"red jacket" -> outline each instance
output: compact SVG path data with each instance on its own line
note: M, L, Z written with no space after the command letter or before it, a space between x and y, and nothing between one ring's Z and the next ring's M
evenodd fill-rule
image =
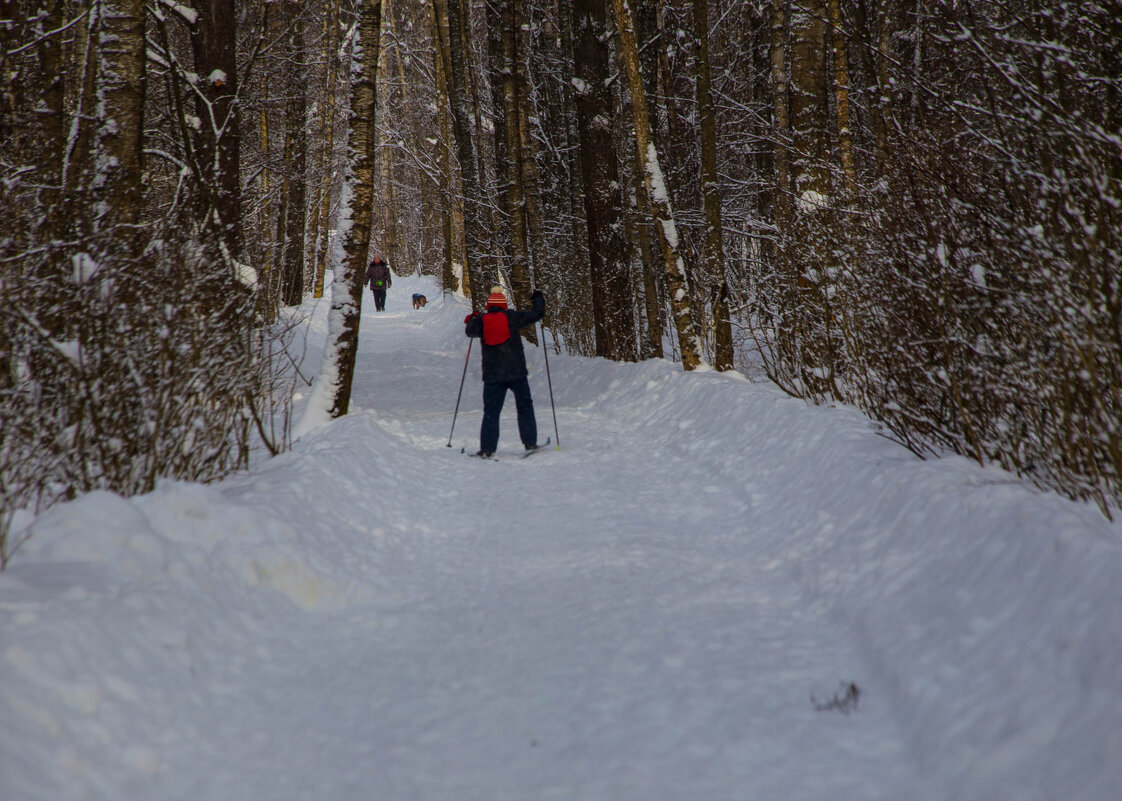
M543 318L545 305L544 297L539 293L535 293L532 299L532 309L528 311L508 310L495 306L489 307L486 315L472 314L465 319L465 332L468 337L484 338L482 352L482 371L484 383L506 383L525 378L528 374L521 336L517 333L519 329L533 325ZM499 344L491 345L487 344L488 337L484 337L484 316L503 315L510 336ZM503 321L497 320L500 327Z

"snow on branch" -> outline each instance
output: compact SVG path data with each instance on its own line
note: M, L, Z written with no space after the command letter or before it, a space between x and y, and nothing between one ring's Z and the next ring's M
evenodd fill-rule
M57 28L44 33L34 40L19 48L7 52L8 57L15 56L32 49L36 47L43 42L52 37L64 32L82 20L91 12L87 9L72 20Z
M174 2L174 0L158 0L159 3L191 25L195 25L198 18L198 12L192 8L181 3Z

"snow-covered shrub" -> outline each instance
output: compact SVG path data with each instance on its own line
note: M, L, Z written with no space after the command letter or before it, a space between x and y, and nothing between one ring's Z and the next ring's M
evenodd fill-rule
M932 95L915 127L892 141L893 159L880 184L866 193L858 207L866 211L846 237L852 245L841 289L849 365L846 387L856 401L916 449L948 447L984 462L993 461L1067 494L1096 501L1108 513L1122 501L1122 247L1119 208L1122 203L1122 149L1098 121L1122 121L1122 94L1108 39L1109 21L1092 13L1025 11L1001 36L975 19L968 47L950 34L962 25L948 8L928 46L925 78Z
M822 159L832 171L833 197L821 198L824 209L810 212L797 188L816 164L791 145L792 186L776 186L775 232L741 291L748 299L746 314L768 374L789 392L816 401L838 398L856 403L918 453L948 449L1003 466L1052 489L1097 502L1107 515L1122 504L1122 105L1122 57L1117 46L1118 22L1112 12L1087 2L1056 9L1031 1L976 7L937 2L921 15L884 19L866 33L883 51L850 50L850 88L858 113L853 131L858 165L851 179L842 169L840 134Z
M142 256L132 260L68 248L48 249L20 260L5 258L0 295L0 337L5 355L0 383L0 506L7 510L36 507L94 489L109 489L126 495L150 491L160 477L207 481L246 464L255 432L256 405L265 397L273 366L263 357L265 338L254 322L254 297L215 253L169 228L159 229Z

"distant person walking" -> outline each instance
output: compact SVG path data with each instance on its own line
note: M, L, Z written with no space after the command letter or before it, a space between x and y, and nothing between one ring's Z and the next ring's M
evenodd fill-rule
M386 295L388 289L392 284L392 276L388 265L382 258L380 254L375 254L366 272L365 278L373 293L377 312L385 311Z
M500 286L494 286L488 298L484 314L474 313L465 318L465 332L467 336L482 338L482 366L484 410L480 436L480 450L477 455L487 457L493 455L496 450L499 437L499 419L507 391L511 391L515 396L519 434L526 451L538 449L536 422L522 340L518 333L519 329L535 324L544 317L545 300L540 291L534 290L531 300L532 308L528 311L509 310L507 300Z

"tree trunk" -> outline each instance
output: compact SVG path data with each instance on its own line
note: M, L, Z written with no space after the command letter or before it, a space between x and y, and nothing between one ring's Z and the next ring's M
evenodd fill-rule
M96 0L73 28L69 60L57 31L38 46L46 86L37 115L43 120L48 168L39 176L48 208L41 234L54 241L77 240L80 248L91 252L98 261L128 260L138 255L142 247L139 222L143 190L142 133L144 129L145 55L145 28L144 5L140 0ZM67 100L67 72L72 66L76 74L72 89L77 90L76 102ZM45 24L57 26L54 5ZM67 132L66 115L69 106L73 117Z
M145 0L102 0L99 42L99 95L103 112L99 120L98 140L104 166L100 174L103 179L101 197L107 208L103 221L128 227L115 235L131 240L131 254L137 253L137 236L133 227L139 221L143 178L142 136L144 128L144 98L146 79Z
M199 6L191 37L196 73L199 77L196 95L197 115L201 121L197 136L196 148L203 173L203 203L200 212L207 226L218 234L227 261L241 261L243 245L240 180L240 152L237 57L237 9L235 0L212 0Z
M787 71L787 0L772 0L770 61L771 65L772 106L776 142L774 148L775 170L775 190L773 204L773 219L778 235L777 262L782 263L784 256L782 238L793 217L793 205L791 201L791 189L788 139L790 135L789 105Z
M661 98L662 102L655 101L652 109L648 100L648 117L651 118L652 140L658 135L665 150L669 149L674 142L682 141L679 132L681 126L676 103L671 100L675 94L673 75L670 63L670 52L676 40L676 31L669 26L667 19L667 0L654 0L654 25L658 33L660 46L652 48L657 69L651 77L656 88L655 93L645 95L649 98Z
M288 88L289 98L286 105L286 173L285 177L286 215L284 222L284 259L282 267L282 302L289 306L299 305L303 297L305 255L306 193L307 111L306 54L304 42L304 20L301 0L287 0L290 43L289 52L293 67L290 71L291 81Z
M520 125L520 110L519 85L517 79L521 22L522 17L521 0L502 0L502 51L503 59L502 84L507 180L507 202L510 222L511 254L511 283L517 308L529 308L531 294L525 196L523 181L523 158ZM533 327L524 332L524 336L536 342Z
M849 81L848 58L846 40L842 32L842 26L840 0L829 0L830 28L832 37L834 56L835 111L837 123L839 158L842 169L846 199L851 202L856 194L857 185L854 159L849 98Z
M573 9L575 74L577 79L577 110L584 189L584 205L587 228L597 355L616 360L635 360L637 356L633 300L629 275L627 246L623 238L622 213L623 199L612 133L612 100L608 81L610 60L606 37L607 19L605 0L574 0Z
M95 50L90 15L86 15L75 31L75 49L82 55L69 60L65 58L59 36L42 36L35 47L42 88L34 115L40 145L46 157L41 159L38 179L44 188L41 195L45 207L38 235L45 241L57 241L69 238L68 228L74 224L75 189L88 157L91 122L95 113ZM67 71L76 67L80 89L76 108L74 112L72 133L68 136L66 98ZM63 0L53 0L44 4L44 17L37 29L37 33L58 29L63 23ZM79 51L78 42L85 45Z
M320 298L323 294L326 265L330 240L330 217L334 168L336 97L338 87L339 41L339 0L331 0L329 9L325 0L324 22L325 62L325 74L320 109L321 118L320 181L317 201L313 209L313 218L309 227L312 232L315 263L313 285L313 297Z
M465 242L464 254L465 258L464 273L468 278L468 289L472 294L474 307L480 311L487 294L481 263L485 245L482 194L472 132L472 113L470 88L468 84L468 66L471 58L466 46L465 27L468 21L462 5L463 0L446 0L449 37L450 89L454 134L457 150L463 195Z
M484 18L486 29L486 69L489 80L490 98L494 137L495 162L501 171L507 162L506 139L506 111L504 95L506 87L506 71L508 67L505 50L511 11L509 0L484 0ZM505 186L506 176L501 177Z
M772 216L775 233L772 253L774 274L773 291L766 309L769 318L764 324L774 326L774 343L775 359L768 367L769 377L789 392L797 393L797 361L799 319L798 308L798 266L795 254L791 252L792 232L795 221L795 207L792 188L790 154L791 150L790 89L788 78L788 0L772 0L770 27L770 69L774 170Z
M633 149L631 158L634 207L633 236L640 264L645 330L640 341L640 359L663 358L663 331L659 279L651 234L652 215L649 196L646 188L644 162L637 149ZM656 9L650 1L640 0L636 18L640 40L646 41L658 36ZM653 47L640 52L640 68L643 75L645 91L648 95L656 90L658 83L658 55ZM635 115L630 92L625 100L631 123L627 133L635 137L634 125ZM616 48L620 72L626 75L626 65L622 57L621 48Z
M523 184L528 246L529 273L531 282L538 281L537 269L539 261L545 253L545 245L542 227L541 196L541 176L537 156L537 146L531 130L532 107L528 60L533 51L530 31L520 31L518 57L514 65L519 111L518 115L520 146L522 156L521 179Z
M456 269L456 242L463 240L455 225L455 216L450 196L455 186L449 143L453 138L449 107L450 102L449 93L450 62L446 0L434 0L430 6L430 17L432 28L438 130L436 138L436 158L441 184L439 193L439 202L443 247L442 285L445 291L457 292L463 288Z
M639 325L639 359L663 358L661 317L662 307L659 298L657 279L654 269L654 260L651 236L651 210L644 179L644 168L637 155L637 151L632 148L631 171L631 190L626 219L626 236L631 245L631 259L638 264L635 293L642 294L643 302L641 312L637 318ZM634 121L634 114L628 99L625 110L630 120ZM634 137L633 122L624 135Z
M567 241L566 260L568 267L566 278L573 285L590 285L591 280L587 270L587 261L584 257L589 239L583 210L582 159L577 108L577 93L573 80L565 83L565 111L564 116L566 131L564 143L566 156L564 177L566 193L564 203L569 221ZM574 58L576 47L572 12L562 0L558 4L560 47L563 54L569 58ZM571 318L584 320L583 310L591 306L591 302L581 304ZM590 297L590 293L581 293L580 298Z
M473 148L476 158L476 171L478 191L479 223L479 244L476 251L476 271L484 281L486 290L494 282L487 277L503 275L498 263L502 260L502 243L497 235L498 225L495 217L499 201L497 183L498 179L492 180L491 170L499 170L493 159L493 154L488 152L488 139L494 147L495 135L488 135L488 129L484 122L484 108L482 103L480 82L486 79L482 65L477 65L473 55L476 51L472 43L473 30L471 8L472 0L462 0L463 45L467 82L468 107L471 112L474 125Z
M357 33L351 68L351 120L348 141L347 201L341 211L340 233L343 237L344 262L339 266L333 288L328 336L329 350L325 357L321 380L332 399L328 412L331 417L340 417L348 412L357 350L365 269L370 243L377 136L376 128L377 80L381 19L381 0L361 0Z
M64 58L61 36L41 36L35 47L41 76L42 88L41 99L35 115L42 127L44 139L55 159L46 177L55 183L66 178L62 167L66 154L67 141L65 100L66 96L66 71L69 66ZM64 22L64 0L49 0L44 3L44 17L36 32L44 32L58 29ZM78 29L86 43L83 54L89 68L83 69L79 78L84 88L86 75L92 76L95 54L90 27L91 22L88 16ZM76 121L79 126L87 127L85 120L93 117L93 109L85 108Z
M384 139L379 143L378 154L380 181L378 203L381 214L382 237L380 251L390 265L407 264L411 261L407 256L408 244L402 240L398 196L398 175L396 149L393 139L396 133L384 119L390 105L392 92L400 93L400 108L410 108L409 89L400 52L400 39L395 26L392 0L383 0L383 18L386 40L396 45L381 51L386 63L379 70L391 75L396 71L397 82L387 93L382 105ZM407 139L411 137L411 132L403 135Z
M16 98L15 73L9 69L8 54L17 9L15 0L0 0L0 141L6 141L13 130L15 113L18 103Z
M648 106L643 86L633 20L627 0L613 0L616 14L618 32L635 114L636 146L644 165L644 180L651 202L652 214L663 260L666 282L684 370L693 370L702 363L702 348L697 333L690 304L685 263L679 249L679 240L669 195L659 161L658 152L651 135Z
M833 213L829 150L830 143L829 96L826 43L827 25L826 0L802 0L789 18L792 47L791 72L791 132L797 216L793 230L797 269L796 348L794 354L804 390L816 398L839 394L835 386L835 361L831 338L832 320L830 302L834 279L830 229Z
M276 246L283 236L287 194L282 192L280 208L274 229L273 224L272 171L267 167L263 167L260 174L261 208L261 217L265 231L265 240L258 270L259 291L256 311L267 324L272 324L276 320L278 294L277 285ZM259 146L266 164L273 163L273 158L270 152L271 145L268 108L262 107L259 114Z
M708 0L694 0L694 29L696 45L696 94L700 126L701 180L706 226L704 250L707 274L715 281L717 290L713 298L713 312L715 323L715 369L722 371L732 369L734 356L728 300L728 286L725 273L722 216L717 157L715 111L710 88L708 33Z
M827 114L828 105L825 43L826 27L825 0L802 0L790 16L792 46L790 98L794 180L798 207L804 213L814 213L827 205L830 194L830 176L826 165L829 144Z
M858 40L855 47L868 85L864 87L865 105L868 109L869 122L875 147L875 158L872 165L879 175L884 175L889 167L886 155L887 139L884 112L889 87L882 84L881 58L879 51L881 32L889 28L888 12L876 13L876 0L858 0L852 7ZM873 15L878 21L875 29L870 25L868 7L870 3L874 6Z

